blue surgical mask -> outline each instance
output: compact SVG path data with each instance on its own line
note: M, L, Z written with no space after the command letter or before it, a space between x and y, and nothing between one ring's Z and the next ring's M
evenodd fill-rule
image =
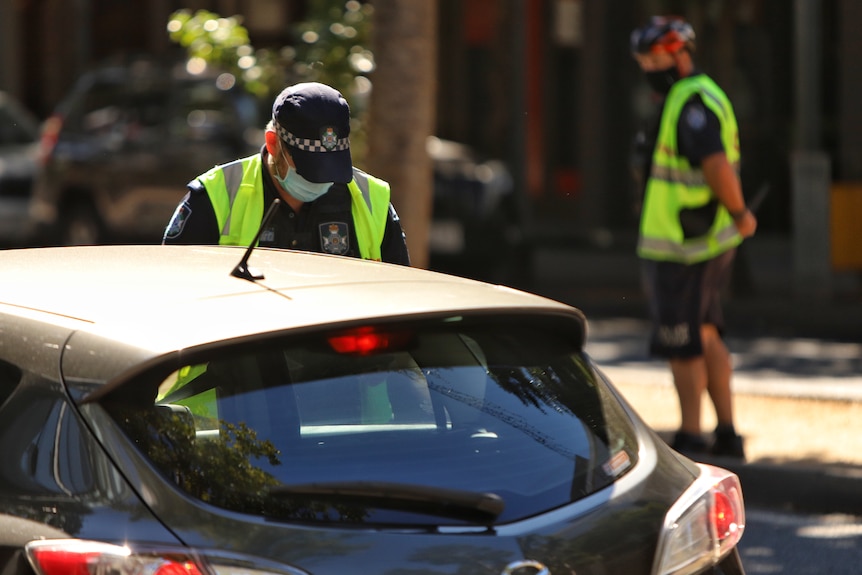
M283 179L277 172L273 175L283 189L294 198L303 202L310 202L315 200L326 193L333 184L333 182L326 182L320 183L310 182L299 174L294 168L289 166L286 176Z

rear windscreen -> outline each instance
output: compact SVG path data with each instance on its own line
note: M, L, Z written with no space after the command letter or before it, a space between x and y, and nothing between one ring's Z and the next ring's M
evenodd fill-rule
M417 524L459 523L472 516L445 510L461 499L447 500L446 494L483 494L501 503L493 521L502 522L527 517L577 500L612 483L635 463L638 448L631 424L582 353L579 338L534 322L441 322L403 327L375 326L284 339L246 349L222 349L208 361L184 366L162 381L156 381L146 400L117 399L131 394L116 393L102 403L153 464L179 488L211 505L279 520L375 522ZM440 496L440 506L415 504L417 490L425 504Z

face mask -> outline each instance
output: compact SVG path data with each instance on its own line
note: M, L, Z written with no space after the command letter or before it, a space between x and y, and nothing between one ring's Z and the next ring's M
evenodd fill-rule
M333 182L314 183L309 181L300 175L294 168L289 166L287 174L284 178L280 177L277 172L274 174L275 178L284 190L294 198L303 202L310 202L315 200L326 193L333 184Z
M674 83L680 79L680 75L676 65L663 70L645 72L645 77L650 87L656 92L663 95L667 94Z

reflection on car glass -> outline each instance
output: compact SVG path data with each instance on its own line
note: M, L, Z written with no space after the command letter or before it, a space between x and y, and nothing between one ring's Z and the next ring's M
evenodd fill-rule
M338 353L322 339L309 338L284 347L270 347L250 353L223 354L206 363L185 366L163 381L156 399L185 430L155 444L167 442L174 448L168 453L157 447L152 458L162 457L160 466L194 495L233 509L246 510L263 494L218 493L223 480L207 479L212 461L226 462L242 453L242 467L254 475L256 487L318 485L335 477L350 484L392 482L424 488L489 493L506 498L505 518L519 517L552 500L559 505L587 495L622 476L636 460L636 445L631 436L618 432L623 415L610 407L589 365L564 341L522 329L515 335L494 330L419 332L408 348L366 354ZM388 503L368 496L361 513L350 513L351 520L382 521L393 513ZM327 503L306 495L281 502L284 520L296 516L299 503ZM189 443L182 450L177 447L179 440Z

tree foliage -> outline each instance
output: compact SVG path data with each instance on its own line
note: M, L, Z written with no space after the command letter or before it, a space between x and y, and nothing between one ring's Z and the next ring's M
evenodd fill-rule
M369 75L375 68L374 56L369 46L371 29L371 18L373 11L370 5L354 0L346 2L342 0L312 0L309 4L309 18L297 24L294 31L297 37L293 70L298 77L326 83L340 90L354 104L363 103L370 89Z
M232 74L239 86L266 102L271 102L284 87L297 82L318 81L338 89L350 103L352 119L351 141L355 161L361 158L365 139L364 123L371 87L368 75L375 69L374 56L369 46L372 6L357 0L311 0L308 5L307 19L294 24L289 32L293 40L292 46L255 48L240 15L225 17L207 10L178 10L171 15L167 25L169 38L186 50L189 71L199 71L211 67Z
M167 27L171 40L183 47L187 54L187 68L193 72L200 72L209 67L233 74L240 86L257 97L266 98L279 91L286 81L283 55L269 50L256 50L251 44L247 29L243 26L241 16L222 17L214 12L199 10L193 14L187 10L180 10L171 15Z

